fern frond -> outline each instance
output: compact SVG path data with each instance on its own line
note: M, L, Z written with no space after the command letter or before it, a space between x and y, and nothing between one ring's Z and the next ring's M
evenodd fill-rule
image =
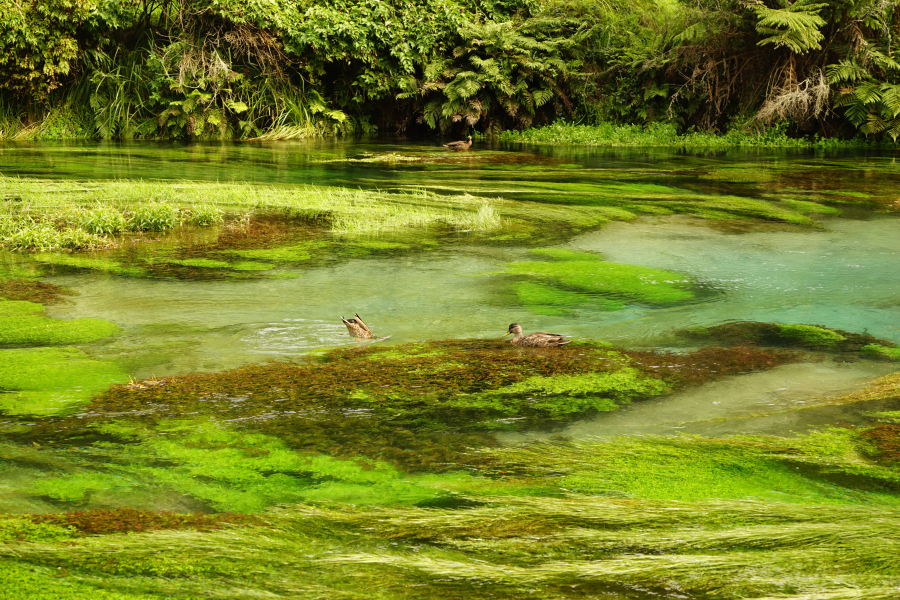
M885 83L882 84L880 89L881 95L881 103L883 107L882 113L888 114L892 117L897 117L900 113L900 85Z
M799 0L783 9L773 9L760 4L752 6L751 10L760 18L756 25L756 29L760 34L769 36L759 41L758 45L773 44L777 47L785 46L795 53L804 53L813 49L820 49L820 42L825 38L818 28L825 25L826 21L819 15L819 11L828 5L823 3L813 3L807 0Z
M856 100L865 105L875 103L881 99L881 86L876 82L864 82L856 87L853 94Z
M854 82L863 80L870 77L869 72L852 58L851 60L841 60L839 63L826 66L826 71L828 82L832 84L843 82Z

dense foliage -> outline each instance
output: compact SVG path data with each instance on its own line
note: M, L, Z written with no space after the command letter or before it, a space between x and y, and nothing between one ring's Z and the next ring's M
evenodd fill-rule
M682 129L722 130L786 125L793 134L900 136L900 63L893 56L892 38L898 27L896 0L642 0L626 3L595 0L353 0L244 2L239 0L57 0L31 3L0 0L0 130L5 137L35 135L35 121L66 123L41 130L46 135L79 133L104 138L279 138L358 131L495 130L525 127L563 119L591 124L669 122Z

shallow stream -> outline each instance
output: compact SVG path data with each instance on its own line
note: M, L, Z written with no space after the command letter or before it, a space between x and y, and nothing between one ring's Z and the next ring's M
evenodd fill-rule
M47 268L45 281L74 291L64 302L47 306L46 315L67 321L87 317L112 322L122 329L117 336L77 346L94 362L117 365L122 383L214 372L340 348L387 347L425 341L500 337L513 321L530 331L553 331L578 341L608 342L617 348L683 352L704 344L681 339L678 332L742 321L812 325L865 335L900 345L900 165L894 153L845 152L617 150L509 147L479 143L471 153L445 154L434 143L319 141L263 144L26 144L0 146L0 175L64 180L136 179L239 182L283 186L306 184L385 190L423 189L443 195L465 194L517 202L518 210L602 206L611 222L601 226L556 227L549 220L523 234L514 230L495 234L391 232L365 237L329 235L331 245L368 243L372 252L280 263L259 277L125 276L97 268L77 268L39 254L0 252L0 265L8 269ZM737 375L544 427L491 434L491 442L511 447L563 437L593 443L608 437L691 434L715 438L746 434L790 437L839 423L865 426L870 412L899 410L896 399L843 406L832 399L862 389L871 379L895 371L897 364L857 355L850 357L813 353L794 363ZM96 444L72 459L67 418L86 410L83 395L48 382L39 411L9 409L4 425L12 437L0 459L0 510L13 514L114 507L204 512L228 510L226 496L186 484L225 469L212 454L191 458L198 471L170 478L155 471L162 464L182 465L182 451L141 442L153 458L141 471L123 467L128 452ZM608 303L621 298L566 286L563 280L533 279L535 288L515 287L527 278L514 265L545 260L534 252L548 249L592 253L611 263L664 270L692 280L696 294L690 301ZM357 502L353 492L322 492L325 475L315 475L300 488L252 487L242 475L222 475L218 485L235 487L234 511L252 513L297 500ZM184 447L230 447L229 426L244 427L243 418L186 413L154 430L191 439ZM99 418L109 439L143 439L141 409ZM597 598L700 597L672 588L634 586L595 591ZM61 443L54 460L15 457L16 439L31 428L45 432L25 439L36 448ZM377 338L360 342L350 337L340 318L356 313L366 320ZM275 427L260 444L304 445ZM168 253L173 241L161 235L142 256ZM86 253L99 261L123 261L122 250ZM438 567L422 567L428 586L442 579ZM421 472L401 485L434 487ZM382 484L333 476L350 487ZM62 418L58 432L40 419ZM282 467L258 467L265 478ZM425 501L409 491L410 505ZM617 209L633 211L616 221ZM310 590L288 597L314 597ZM366 419L365 409L348 417Z

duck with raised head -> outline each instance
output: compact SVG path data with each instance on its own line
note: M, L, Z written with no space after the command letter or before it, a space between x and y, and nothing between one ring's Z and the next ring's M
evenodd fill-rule
M456 151L463 151L468 149L472 144L472 137L471 135L467 137L467 141L456 141L445 144L443 146Z
M566 340L563 335L544 332L537 332L524 336L522 327L517 323L512 323L509 327L507 332L503 337L507 335L513 334L512 344L530 347L541 347L541 348L562 346L571 342L573 340Z
M358 314L355 314L355 318L346 319L342 316L341 318L348 330L349 334L357 339L357 342L360 338L365 339L374 338L374 335L367 325L361 319Z

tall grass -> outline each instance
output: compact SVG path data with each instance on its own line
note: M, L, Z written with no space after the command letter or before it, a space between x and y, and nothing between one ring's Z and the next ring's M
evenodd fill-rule
M864 147L897 147L896 143L875 141L860 137L847 140L832 138L798 138L788 136L783 125L756 131L742 130L736 127L721 135L705 132L692 132L678 134L674 125L663 123L652 123L646 126L603 123L596 125L578 125L561 121L544 127L528 129L521 131L507 130L498 136L505 141L532 144L610 146L615 147L639 146L655 147L748 148L752 147L819 148Z
M222 222L222 210L245 211L286 210L326 224L332 232L340 234L370 234L399 229L435 227L467 232L490 231L502 227L503 221L495 205L504 202L467 195L441 196L420 188L409 190L377 191L315 186L290 187L260 186L238 183L120 181L100 182L35 180L0 176L0 194L20 199L15 203L6 203L6 217L25 226L29 223L54 223L60 227L74 227L99 236L114 235L124 230L139 231L162 231L173 228L184 220L203 226ZM105 245L110 241L97 238L97 244Z

